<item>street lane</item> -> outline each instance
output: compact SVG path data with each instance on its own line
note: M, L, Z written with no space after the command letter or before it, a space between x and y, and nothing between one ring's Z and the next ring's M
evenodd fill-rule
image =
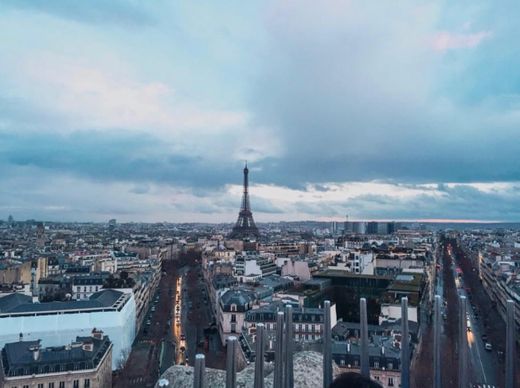
M467 306L468 318L470 329L467 333L468 341L468 352L470 364L470 379L473 384L481 384L498 385L496 371L498 366L495 359L490 351L485 350L485 343L482 339L483 330L480 319L476 319L475 311L476 307L473 303L471 293L468 293L464 280L464 273L457 265L458 261L454 253L450 249L450 256L452 260L451 270L455 280L455 284L458 296L466 296L467 300Z

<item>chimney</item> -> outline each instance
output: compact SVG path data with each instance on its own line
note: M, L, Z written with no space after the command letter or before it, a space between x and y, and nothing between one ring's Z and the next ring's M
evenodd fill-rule
M23 340L23 334L21 331L19 334L19 341L22 342Z
M82 348L85 352L86 351L92 352L93 350L93 343L91 342L83 342L82 344Z
M383 355L385 355L385 348L383 344L381 347L381 355L385 356Z
M38 361L40 356L40 344L38 340L38 344L35 345L30 347L29 349L32 353L34 362L35 361Z
M95 328L92 331L92 337L98 339L102 340L104 338L103 331Z

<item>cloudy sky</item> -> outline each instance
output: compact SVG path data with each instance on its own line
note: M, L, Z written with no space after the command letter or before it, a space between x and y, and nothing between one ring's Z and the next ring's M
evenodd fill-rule
M519 2L487 0L447 1L311 1L133 1L1 0L0 5L0 218L60 220L185 221L233 222L239 207L243 161L249 160L253 210L258 221L308 219L388 219L447 219L520 221L520 47Z

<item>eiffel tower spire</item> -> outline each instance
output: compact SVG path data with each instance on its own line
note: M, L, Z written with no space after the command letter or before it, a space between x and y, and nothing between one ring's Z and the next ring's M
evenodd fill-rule
M243 193L241 205L237 221L229 237L232 238L242 239L249 238L258 238L260 234L255 224L250 206L250 203L248 189L249 184L248 181L248 175L249 171L247 165L247 160L243 172L244 176L243 185Z

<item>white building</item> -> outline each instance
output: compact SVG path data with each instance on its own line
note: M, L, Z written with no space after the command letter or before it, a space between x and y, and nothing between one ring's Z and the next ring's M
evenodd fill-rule
M286 260L281 269L281 276L290 276L298 279L303 282L311 279L311 275L309 267L307 262L300 260L295 261L291 259L286 259Z
M39 303L32 303L32 298L18 293L14 293L0 298L0 347L19 340L21 334L25 340L31 341L41 339L43 346L59 346L78 336L88 336L94 328L100 329L109 336L113 344L112 370L119 368L129 355L135 336L136 313L134 296L131 290L113 290L109 289L93 294L88 300L78 301Z
M258 281L262 278L276 273L277 267L274 259L274 255L264 253L262 254L245 254L237 256L234 264L235 276L240 282L249 283Z
M72 295L73 299L80 300L86 300L90 298L90 296L99 291L103 288L103 277L99 275L91 275L78 277L73 278L72 283Z
M237 288L228 290L221 294L219 299L217 316L219 333L221 338L222 344L225 345L228 337L232 335L240 335L244 322L246 312L251 309L256 298L253 292Z
M386 322L390 323L394 323L401 319L401 304L397 303L393 304L385 303L381 305L381 310L379 318L379 325L380 325ZM408 320L414 322L418 323L418 309L416 306L408 305Z

